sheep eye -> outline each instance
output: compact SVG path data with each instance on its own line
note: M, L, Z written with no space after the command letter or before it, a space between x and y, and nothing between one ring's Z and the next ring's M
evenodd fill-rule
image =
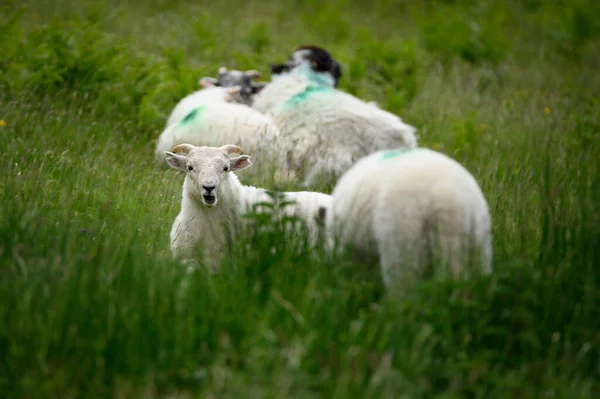
M194 168L190 165L189 167L188 165L188 171L192 171L193 169Z
M229 167L227 166L223 168L224 173L225 172L228 172L229 171Z

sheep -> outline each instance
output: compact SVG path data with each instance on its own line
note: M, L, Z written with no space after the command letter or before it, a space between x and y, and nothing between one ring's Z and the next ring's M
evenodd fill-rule
M287 165L301 177L305 186L309 186L315 183L318 176L327 175L334 179L345 171L359 158L375 151L399 147L411 148L417 146L416 129L405 123L398 117L378 107L376 103L367 103L349 94L335 88L341 76L341 70L338 63L324 50L314 46L303 46L296 50L286 64L272 64L271 68L274 74L270 83L254 96L252 107L256 110L271 118L278 127ZM229 88L228 92L235 94L239 88Z
M228 70L225 66L221 66L218 70L218 79L210 77L202 77L197 84L204 89L199 90L183 98L175 107L168 118L167 122L167 126L179 121L190 112L199 106L209 104L215 102L233 102L232 94L237 94L235 102L250 106L252 99L252 94L258 93L267 83L256 84L252 81L261 77L260 71L250 70L244 72L236 70ZM226 88L237 87L236 93L229 93Z
M203 254L206 262L213 271L217 271L221 256L225 252L228 240L234 239L235 233L243 223L242 215L252 210L252 205L261 202L268 202L271 198L265 189L242 185L234 172L245 169L252 165L249 155L242 155L242 149L235 145L229 144L218 147L195 146L184 142L174 147L171 152L165 151L166 160L169 166L186 173L184 182L180 212L174 221L170 235L172 253L174 258L182 261L201 262ZM313 217L315 207L328 206L332 196L323 193L302 191L281 193L288 199L296 202L286 205L283 210L285 215L298 217L306 223L310 241L314 243L320 230Z
M341 177L334 188L329 207L323 206L316 209L315 218L325 231L327 245L331 248L344 249L349 243L357 260L378 261L384 283L387 287L415 276L423 277L429 272L447 271L438 264L435 270L428 270L434 260L430 251L441 257L436 259L449 266L450 274L456 278L468 276L465 249L477 257L471 259L479 262L481 272L489 274L492 270L492 249L491 220L486 200L476 180L461 164L444 154L424 148L400 149L379 151L362 158Z
M246 147L252 151L269 147L271 151L257 153L263 165L267 165L266 159L267 155L278 163L282 163L281 156L277 157L277 148L276 140L279 134L279 130L272 120L248 106L237 103L228 102L226 87L214 86L215 82L205 77L201 82L207 88L183 99L174 109L165 128L158 138L155 150L155 158L159 165L164 165L163 154L178 144L183 143L189 143L195 145L223 145L230 142ZM220 79L224 75L220 69ZM282 173L286 172L282 167ZM185 113L184 117L179 116Z

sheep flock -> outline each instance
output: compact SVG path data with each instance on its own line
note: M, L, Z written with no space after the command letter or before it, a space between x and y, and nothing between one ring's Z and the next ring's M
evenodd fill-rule
M314 45L304 45L294 50L285 63L270 63L271 80L263 83L259 70L242 71L220 67L217 78L205 77L199 80L200 89L183 98L175 107L157 141L155 156L158 166L174 168L184 174L181 209L172 226L170 240L173 257L177 260L205 265L210 271L217 272L229 242L235 242L239 229L249 221L243 216L252 210L254 204L269 201L268 189L242 185L236 174L262 173L267 170L284 180L300 184L308 191L319 181L326 181L334 188L331 194L309 191L279 193L288 201L283 214L297 217L306 226L311 244L322 238L330 251L350 251L354 260L378 265L384 285L389 288L410 278L424 278L434 273L444 273L453 278L466 278L474 272L492 273L492 243L491 222L487 202L473 175L458 162L446 155L418 145L417 129L372 101L360 99L338 88L343 66L326 50ZM251 168L253 159L260 167Z

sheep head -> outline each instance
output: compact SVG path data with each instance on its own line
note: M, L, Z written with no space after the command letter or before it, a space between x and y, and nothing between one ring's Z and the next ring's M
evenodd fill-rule
M204 77L200 79L199 84L202 87L213 87L215 86L228 88L226 99L231 102L235 102L250 105L252 104L252 97L259 92L265 87L266 83L256 83L255 80L261 80L261 72L252 69L246 71L230 70L223 66L218 69L218 79L210 77Z
M240 147L230 144L219 147L199 147L185 143L174 147L171 152L165 151L166 160L171 167L186 172L187 186L188 192L205 206L211 209L217 205L221 191L221 183L228 178L228 173L233 171L242 170L252 165L249 155L240 155L244 152Z
M336 88L342 75L341 66L331 55L329 52L322 48L314 45L303 45L294 50L294 51L286 63L270 63L271 74L281 74L289 71L304 63L308 63L313 71L318 72L328 73L334 78L335 86Z
M198 81L199 86L204 88L218 86L218 80L214 78L210 77L203 77Z

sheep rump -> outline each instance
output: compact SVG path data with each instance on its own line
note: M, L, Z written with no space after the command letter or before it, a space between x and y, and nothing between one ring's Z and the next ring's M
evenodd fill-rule
M330 208L319 210L318 215L325 224L330 245L341 244L340 248L350 243L357 258L375 259L379 261L384 282L388 286L406 278L421 277L433 270L426 270L427 266L439 267L432 262L438 261L449 266L453 277L466 277L470 271L465 270L466 255L473 255L484 273L492 272L492 249L491 224L488 206L479 186L471 174L459 163L443 154L423 148L376 152L360 160L340 178L332 194ZM440 256L434 260L431 255Z

